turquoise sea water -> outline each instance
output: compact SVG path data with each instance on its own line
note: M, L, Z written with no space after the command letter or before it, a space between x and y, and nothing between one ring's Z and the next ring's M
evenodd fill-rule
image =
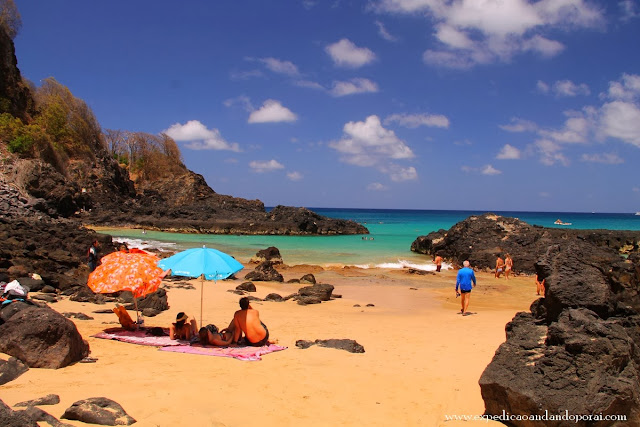
M368 209L345 209L311 208L315 212L328 217L350 219L365 225L370 231L370 235L332 236L240 236L183 234L148 231L144 234L139 230L108 229L102 232L110 234L118 241L126 241L130 247L152 247L173 251L177 251L202 245L215 248L228 253L245 263L260 250L272 246L279 248L285 264L348 265L367 267L383 266L390 268L400 268L407 266L425 269L432 269L430 257L410 252L411 244L417 237L439 229L447 229L471 215L481 214L485 211L390 210ZM518 218L528 223L548 227L585 229L640 230L640 216L632 213L501 212L497 210L496 214ZM557 218L572 225L553 225Z

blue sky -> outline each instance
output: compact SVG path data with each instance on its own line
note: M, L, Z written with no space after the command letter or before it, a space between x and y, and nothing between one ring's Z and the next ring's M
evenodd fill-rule
M51 75L91 106L103 128L169 134L179 143L187 167L203 175L215 192L276 204L313 207L628 212L640 211L640 0L335 0L137 1L16 0L24 24L14 43L22 75L36 84Z

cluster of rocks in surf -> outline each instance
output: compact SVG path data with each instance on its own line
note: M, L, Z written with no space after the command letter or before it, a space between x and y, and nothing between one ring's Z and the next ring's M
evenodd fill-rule
M640 425L640 257L638 247L640 232L597 230L562 230L531 226L516 219L486 214L471 217L455 225L448 231L442 230L417 239L411 248L415 251L432 255L437 253L458 265L467 258L472 265L481 269L492 269L498 254L510 253L514 258L518 271L546 278L546 296L533 302L529 312L518 313L506 327L506 341L498 349L479 381L487 415L531 415L528 420L509 420L508 424L516 426L557 426L568 425L565 419L535 421L534 416L569 414L586 416L569 422L576 426L605 425ZM604 419L608 415L625 417L625 421L618 424ZM585 418L590 415L594 418L590 421Z

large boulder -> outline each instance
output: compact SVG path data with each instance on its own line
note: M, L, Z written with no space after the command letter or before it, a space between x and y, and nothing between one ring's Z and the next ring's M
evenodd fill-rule
M0 399L0 425L4 427L38 427L38 423L29 416L22 411L14 411Z
M321 301L330 301L332 293L334 289L334 286L329 284L319 284L317 283L311 286L307 286L299 289L298 293L300 297L313 297L318 299Z
M103 397L95 397L78 401L72 404L64 413L61 418L71 420L77 420L86 423L115 426L116 425L131 425L137 421L128 415L121 405L110 399Z
M81 360L89 354L89 344L83 340L74 323L57 312L47 307L31 306L27 305L10 316L0 327L0 352L16 357L32 368L48 368L55 369L67 366ZM8 305L19 304L14 302Z
M616 250L609 249L595 241L577 239L556 240L535 264L536 272L547 280L546 297L535 300L529 313L518 313L506 328L506 342L501 345L479 380L487 415L498 416L505 412L512 415L538 415L540 420L509 420L512 426L568 426L566 421L540 418L545 414L564 414L627 417L624 423L599 422L585 418L571 421L571 425L581 426L602 425L640 425L640 270L637 256L633 254L626 260L619 256Z

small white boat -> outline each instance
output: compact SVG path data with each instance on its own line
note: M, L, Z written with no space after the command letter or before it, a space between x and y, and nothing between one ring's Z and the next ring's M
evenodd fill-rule
M636 216L640 216L640 212L636 212L635 214Z

